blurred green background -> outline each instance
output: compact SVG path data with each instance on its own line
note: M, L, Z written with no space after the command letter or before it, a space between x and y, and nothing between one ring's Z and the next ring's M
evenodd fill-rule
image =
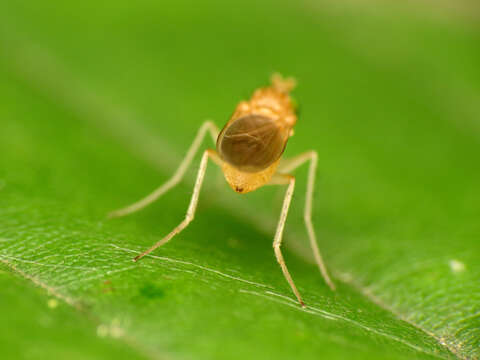
M88 1L77 2L1 1L0 6L0 331L0 346L3 359L429 359L477 359L480 355L480 25L480 7L476 1L405 2L306 0L294 2L272 1ZM295 93L301 111L295 134L289 142L285 157L312 149L319 151L318 181L315 191L314 221L320 245L339 290L332 294L312 263L302 219L306 169L298 170L298 184L286 228L285 259L309 309L298 308L275 260L271 244L284 190L272 186L241 197L229 190L217 168L210 166L195 222L170 243L136 265L130 261L134 254L159 240L184 217L199 158L183 183L149 208L130 217L107 221L104 214L139 199L170 177L204 119L211 119L222 127L239 101L246 98L276 71L297 77L299 85Z

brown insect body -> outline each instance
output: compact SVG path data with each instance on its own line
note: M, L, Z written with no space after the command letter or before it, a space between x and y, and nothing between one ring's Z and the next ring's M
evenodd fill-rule
M293 127L297 120L294 107L289 92L295 85L292 79L273 78L272 86L256 90L250 100L239 103L232 116L220 133L217 140L217 151L223 160L222 169L226 180L232 189L239 193L247 193L267 184L275 172L289 137L293 134Z
M194 218L209 159L220 166L229 185L238 193L247 193L267 184L287 186L273 242L274 253L284 275L300 305L306 306L289 272L281 251L282 238L289 208L293 196L296 178L290 173L303 164L309 163L307 186L304 213L305 224L315 260L328 286L335 291L335 286L330 278L317 244L313 225L311 220L312 202L318 156L315 151L309 151L286 160L279 165L280 159L297 120L294 105L289 95L295 84L293 79L285 79L278 75L273 75L271 86L256 90L248 101L242 101L236 108L231 118L220 132L213 122L207 121L201 126L190 148L172 178L142 199L124 208L111 212L110 217L124 216L135 212L147 206L164 194L181 181L200 147L204 138L209 134L216 143L217 151L210 149L204 150L198 170L192 195L184 219L164 237L132 260L136 261L168 242L177 234L184 230Z

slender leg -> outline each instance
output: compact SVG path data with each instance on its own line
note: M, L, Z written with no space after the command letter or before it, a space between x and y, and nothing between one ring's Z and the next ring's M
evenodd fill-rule
M198 131L196 136L185 157L182 161L174 174L170 179L144 198L124 208L119 209L112 212L108 215L109 218L120 217L133 213L142 209L152 203L169 190L175 186L181 181L199 148L208 130L215 143L218 136L218 129L214 123L210 121L205 121Z
M318 156L315 151L309 151L293 158L285 160L279 167L278 172L283 173L292 171L308 161L310 161L308 176L306 199L304 213L304 219L314 257L316 262L323 277L330 289L334 291L336 288L330 277L320 252L317 242L311 218L312 210L313 193Z
M216 152L213 150L206 150L203 154L197 176L193 192L187 212L184 220L178 225L167 235L147 250L134 258L133 261L137 261L144 256L155 250L157 248L163 245L173 238L177 234L187 227L189 223L193 220L197 205L200 191L203 181L204 177L207 167L209 156L213 159L217 158Z
M281 251L282 237L285 224L289 208L294 190L295 182L295 177L288 175L278 175L274 178L272 183L277 184L289 184L284 198L280 218L277 227L274 239L273 246L275 255L278 262L287 281L302 307L306 307L301 297L289 272L285 262Z

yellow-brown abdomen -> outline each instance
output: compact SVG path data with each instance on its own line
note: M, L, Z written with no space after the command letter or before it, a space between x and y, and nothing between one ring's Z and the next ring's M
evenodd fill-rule
M227 181L234 190L240 193L252 191L268 182L275 171L279 160L284 150L289 137L293 133L292 129L297 119L289 93L294 84L292 79L286 80L274 75L272 79L272 86L256 90L249 101L244 101L239 104L230 119L219 134L217 141L217 150L224 163L223 169Z

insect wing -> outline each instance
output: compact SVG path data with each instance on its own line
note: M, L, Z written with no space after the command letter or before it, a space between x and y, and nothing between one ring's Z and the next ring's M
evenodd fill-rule
M243 171L252 172L257 172L266 168L277 160L284 151L288 137L288 132L277 125L277 123L266 117L257 115L249 115L238 119L226 126L222 131L217 145L218 151L224 160Z

